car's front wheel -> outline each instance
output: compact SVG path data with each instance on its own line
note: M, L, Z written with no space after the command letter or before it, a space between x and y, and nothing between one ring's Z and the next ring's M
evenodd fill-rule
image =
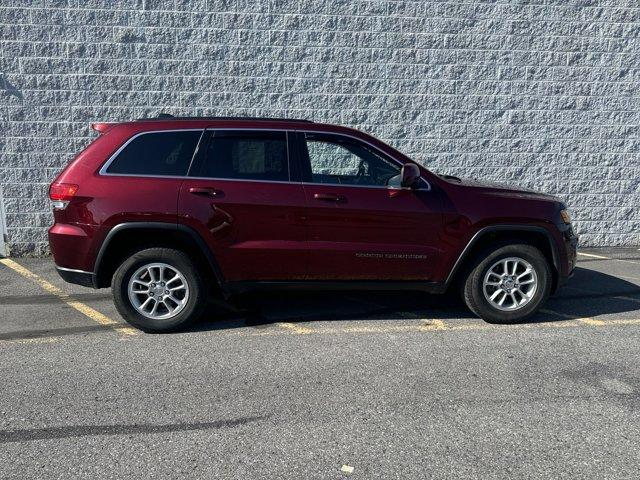
M183 251L167 248L147 248L137 252L125 260L115 272L112 283L112 290L116 307L119 312L126 321L136 327L148 332L159 332L170 331L182 328L199 317L205 305L205 287L200 273L190 258Z
M514 323L523 321L535 314L548 297L551 289L552 276L549 264L540 250L530 245L522 244L511 244L499 247L480 256L469 273L464 284L463 293L465 302L472 311L487 322L494 323Z

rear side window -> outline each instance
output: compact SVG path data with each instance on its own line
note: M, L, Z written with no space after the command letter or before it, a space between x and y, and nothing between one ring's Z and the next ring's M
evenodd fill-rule
M141 175L176 176L185 176L202 132L201 130L192 131L163 132L152 132L139 135L130 141L107 168L107 173Z
M213 134L208 147L205 160L198 171L191 174L195 176L210 178L273 181L289 181L289 173L286 136L286 132L218 131Z

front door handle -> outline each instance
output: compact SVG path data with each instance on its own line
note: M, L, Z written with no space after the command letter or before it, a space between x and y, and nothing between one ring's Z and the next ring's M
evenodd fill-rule
M342 203L346 201L346 197L342 195L333 193L315 193L314 195L314 199L325 201L340 203Z
M208 196L218 198L224 195L224 191L213 188L201 187L191 187L188 192L197 195Z

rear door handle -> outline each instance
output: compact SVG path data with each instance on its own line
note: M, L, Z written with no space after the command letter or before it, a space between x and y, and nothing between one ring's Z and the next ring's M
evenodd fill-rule
M197 195L207 196L214 197L220 197L224 195L224 191L213 188L201 187L191 187L188 192Z
M333 202L342 203L346 201L346 197L342 195L333 193L315 193L313 198L322 201L326 201Z

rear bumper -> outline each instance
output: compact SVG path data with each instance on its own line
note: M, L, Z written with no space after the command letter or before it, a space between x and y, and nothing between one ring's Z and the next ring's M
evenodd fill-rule
M62 267L56 266L56 270L62 279L69 283L76 284L83 286L92 288L96 288L95 276L93 272L86 272L86 271L70 269Z
M93 244L93 240L83 225L56 223L48 230L48 237L50 249L56 265L74 272L84 272L94 270L93 260L94 260L91 250Z

